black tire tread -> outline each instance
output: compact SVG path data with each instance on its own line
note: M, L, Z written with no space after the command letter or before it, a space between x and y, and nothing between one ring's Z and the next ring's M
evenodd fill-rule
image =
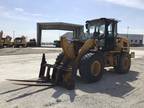
M102 53L96 52L98 53L88 53L82 57L80 62L79 71L81 77L85 82L90 83L98 81L102 78L104 69L104 63ZM100 74L97 76L96 77L91 75L90 68L91 64L94 60L95 59L96 59L100 61L102 66Z
M131 64L131 59L128 53L122 53L120 56L119 54L118 65L114 67L116 73L121 74L125 74L129 72ZM129 68L126 70L124 70L122 66L122 61L125 56L129 58L129 63L130 61Z

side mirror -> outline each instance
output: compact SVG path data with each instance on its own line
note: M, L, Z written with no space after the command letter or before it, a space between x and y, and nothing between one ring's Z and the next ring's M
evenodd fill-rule
M88 24L86 24L86 29L88 29Z
M86 32L89 33L89 29L88 28Z
M85 32L89 33L89 28L87 23L86 26L87 31Z

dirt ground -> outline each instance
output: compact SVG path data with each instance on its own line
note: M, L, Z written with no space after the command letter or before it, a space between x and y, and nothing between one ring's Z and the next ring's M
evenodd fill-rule
M30 54L34 54L49 53L60 52L61 50L61 48L2 48L4 49L0 49L0 56L9 55L19 55Z
M143 74L144 66L144 48L131 48L136 54L136 58L132 60L131 71L127 74L123 75L119 75L115 73L111 72L105 72L103 78L98 82L90 84L86 84L82 82L78 77L76 83L76 90L67 90L60 87L56 87L50 88L46 86L35 86L19 85L13 84L17 82L8 81L7 79L37 79L41 60L41 53L46 53L46 57L49 63L53 64L57 55L62 49L46 48L37 48L11 49L7 48L5 49L0 49L0 108L74 108L72 107L79 108L135 108L144 108L144 72Z

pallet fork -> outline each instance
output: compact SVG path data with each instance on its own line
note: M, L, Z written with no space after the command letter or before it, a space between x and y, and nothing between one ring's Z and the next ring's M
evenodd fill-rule
M73 89L74 89L75 85L74 76L75 78L74 69L75 71L74 66L72 62L69 61L71 60L65 59L64 59L61 65L57 66L56 64L54 65L48 64L46 61L45 54L43 54L42 57L40 69L39 75L39 79L49 82L50 82L55 85L62 86L70 90ZM51 68L53 71L52 75L50 75ZM72 65L69 65L70 64Z

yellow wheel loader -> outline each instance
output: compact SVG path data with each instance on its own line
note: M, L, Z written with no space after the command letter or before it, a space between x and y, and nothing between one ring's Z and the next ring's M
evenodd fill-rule
M43 54L39 76L39 78L49 80L54 83L54 84L63 86L68 89L74 89L75 85L75 78L78 70L79 70L80 76L85 82L90 83L98 81L102 78L105 66L106 67L113 67L116 73L120 74L124 74L129 72L131 64L131 59L134 55L134 53L130 54L130 50L129 43L127 38L117 37L118 36L117 29L117 25L118 21L114 19L100 18L101 19L97 19L86 21L86 25L87 33L83 36L79 36L79 39L74 39L70 42L64 37L61 38L61 46L63 50L64 51L60 54L59 54L54 65L47 64L46 60L45 59L45 55ZM53 68L53 72L51 76L49 73L51 68ZM47 68L47 72L46 76L44 76L46 68Z
M68 89L74 89L75 87L75 79L78 71L79 71L81 79L86 82L88 83L92 83L98 81L102 78L104 72L104 68L107 67L113 67L116 73L120 74L124 74L129 72L131 64L131 57L134 57L134 53L130 53L130 51L128 39L120 37L116 37L118 36L117 29L117 25L118 21L114 19L100 18L101 19L97 19L86 21L86 25L87 33L80 33L83 34L76 38L75 39L75 35L73 40L69 41L64 37L61 37L61 41L60 39L62 49L62 53L58 55L54 65L49 64L47 63L45 58L45 54L43 54L41 64L39 75L40 81L52 82L52 86L59 85L64 87ZM52 68L52 74L49 73Z

